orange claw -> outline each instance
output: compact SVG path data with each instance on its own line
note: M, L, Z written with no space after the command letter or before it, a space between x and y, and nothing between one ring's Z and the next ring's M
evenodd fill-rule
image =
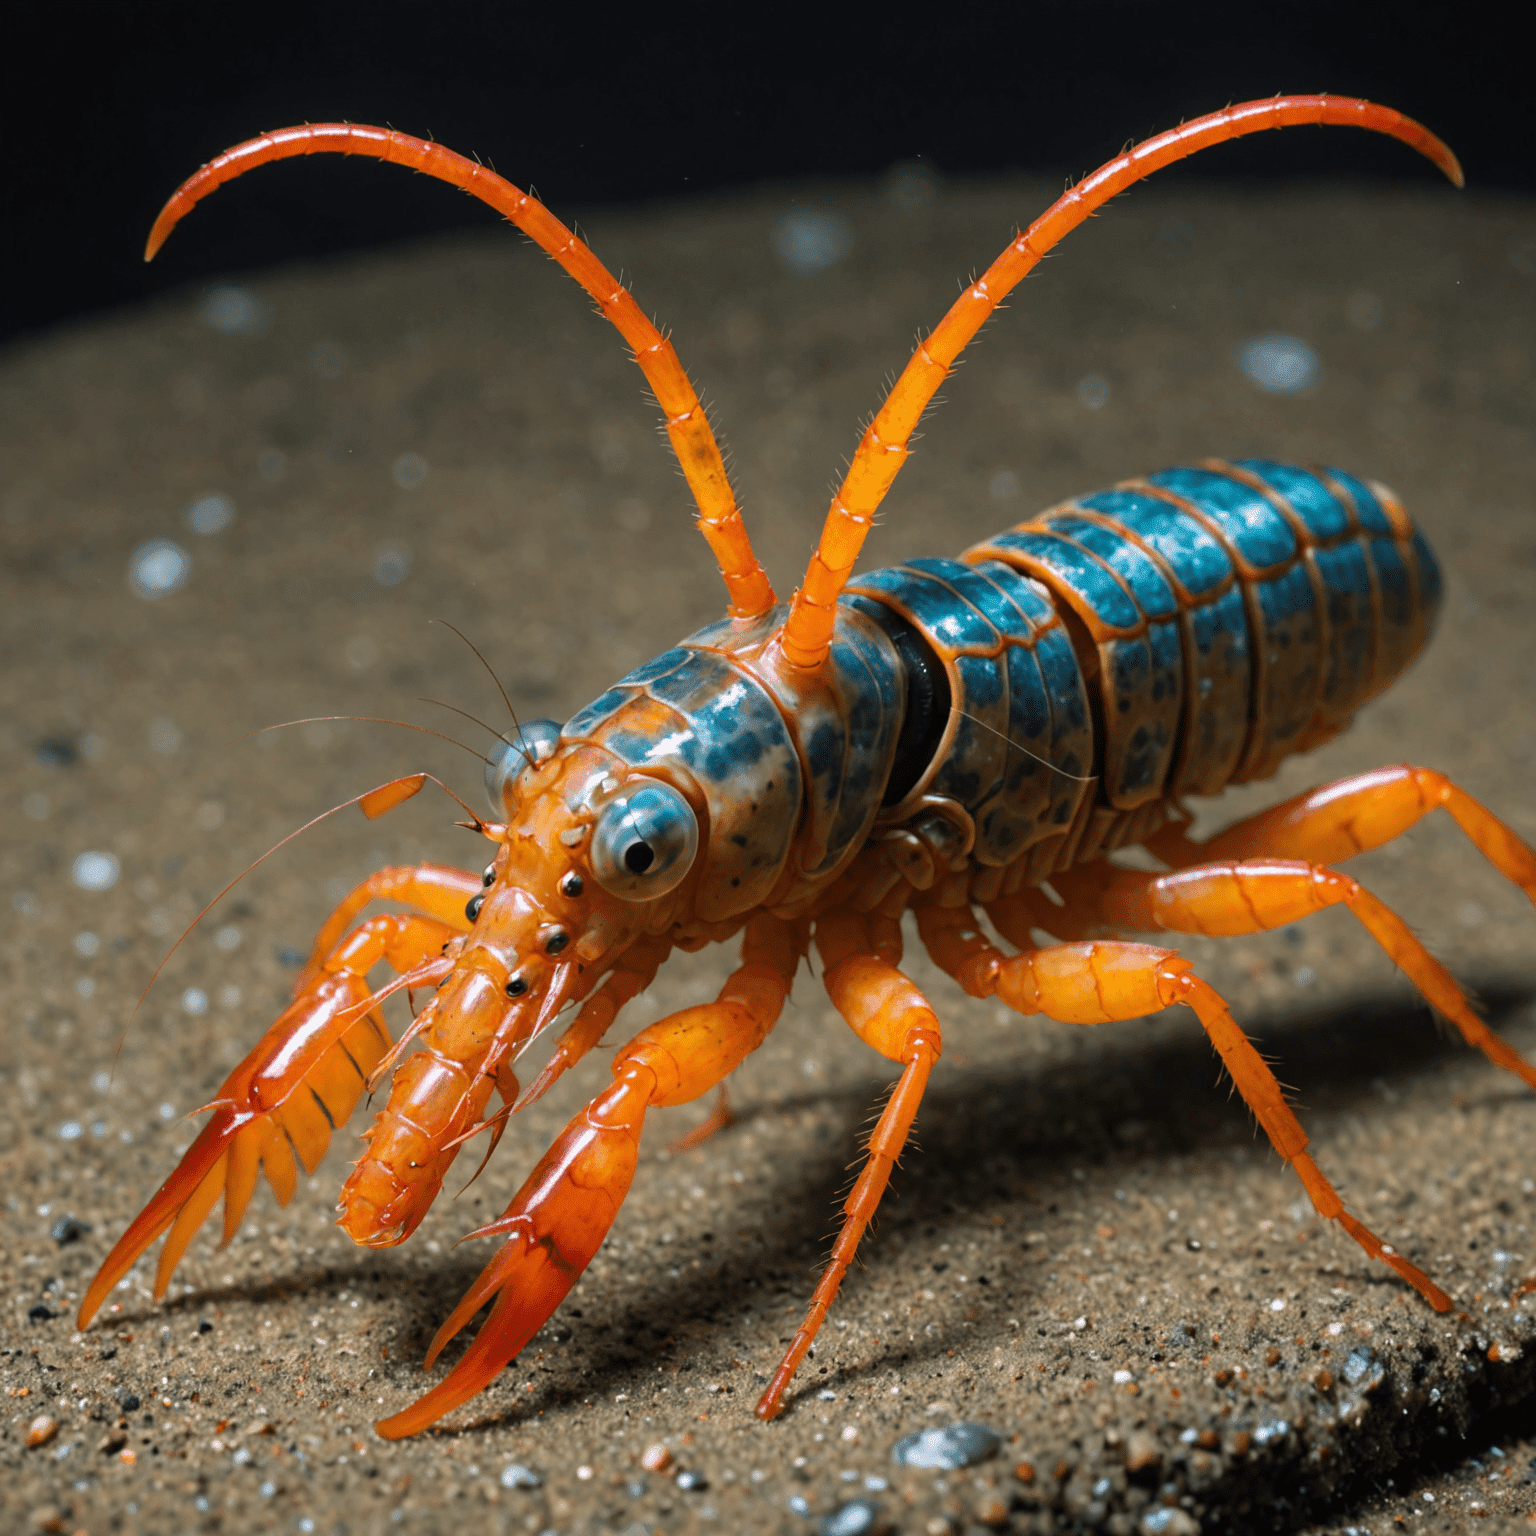
M417 1433L480 1392L518 1354L564 1299L606 1237L633 1179L646 1108L686 1103L709 1091L761 1043L779 1016L800 958L799 934L786 922L761 911L750 920L743 942L743 965L729 977L716 1002L683 1010L644 1029L621 1050L613 1065L615 1082L574 1117L523 1185L502 1218L467 1236L506 1235L507 1240L435 1335L424 1362L430 1368L443 1348L493 1296L497 1298L486 1322L448 1377L405 1410L374 1425L381 1437L396 1439Z
M629 1188L637 1163L640 1129L657 1077L645 1063L629 1062L623 1077L578 1114L540 1161L501 1219L466 1236L507 1235L505 1243L436 1334L424 1360L429 1369L443 1348L493 1295L496 1304L469 1348L445 1380L406 1409L374 1426L382 1437L396 1439L415 1434L480 1392L522 1349L558 1307L601 1245Z
M81 1302L76 1325L83 1330L117 1283L163 1231L171 1230L157 1268L153 1295L163 1298L179 1259L220 1196L225 1195L224 1244L234 1236L255 1186L259 1165L263 1167L281 1205L291 1201L297 1182L296 1158L311 1172L327 1150L333 1129L345 1123L364 1091L366 1076L389 1046L389 1036L372 1003L366 972L382 957L399 969L418 967L424 980L438 977L449 964L435 955L452 930L428 917L389 916L370 920L340 948L319 980L287 1009L225 1082L210 1107L216 1111L176 1168L112 1249Z

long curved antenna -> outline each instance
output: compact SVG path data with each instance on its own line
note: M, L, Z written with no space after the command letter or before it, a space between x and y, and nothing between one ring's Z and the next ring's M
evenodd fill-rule
M815 671L824 663L830 648L836 601L849 577L880 504L907 456L909 441L921 415L965 346L1001 301L1063 237L1121 191L1164 166L1227 140L1266 130L1305 124L1355 126L1395 137L1427 157L1458 187L1464 184L1461 169L1451 149L1421 125L1392 109L1354 98L1307 95L1245 103L1194 120L1133 147L1073 187L1002 252L985 274L965 291L914 354L866 432L829 511L817 546L778 641L784 658L794 669Z
M151 261L175 225L204 197L252 168L275 161L318 153L354 154L408 166L466 191L497 210L533 240L584 288L628 343L665 416L667 433L698 507L698 525L715 556L728 589L732 616L748 618L767 612L777 601L765 572L756 559L705 412L670 343L644 315L630 295L580 239L558 221L540 202L482 165L437 145L396 131L361 125L322 123L278 130L239 144L207 163L176 191L159 214L147 242L145 259Z

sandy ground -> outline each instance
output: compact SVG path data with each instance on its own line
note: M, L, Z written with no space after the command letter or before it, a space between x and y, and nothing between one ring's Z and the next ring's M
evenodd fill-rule
M1536 1241L1536 1104L1522 1087L1448 1039L1347 914L1262 939L1185 945L1296 1086L1316 1151L1360 1214L1449 1288L1458 1310L1441 1318L1319 1221L1223 1087L1195 1021L1180 1014L1090 1031L1011 1017L911 963L940 1006L948 1043L904 1171L785 1417L765 1428L750 1409L808 1295L860 1128L890 1070L855 1041L808 977L772 1038L732 1082L743 1121L695 1152L666 1150L705 1106L656 1113L635 1187L609 1242L554 1321L484 1395L426 1437L389 1445L368 1427L420 1391L423 1346L488 1252L456 1238L501 1210L545 1144L606 1075L600 1055L514 1123L487 1173L397 1251L356 1250L329 1222L351 1132L286 1211L262 1191L231 1249L198 1239L160 1306L145 1261L83 1337L72 1311L97 1262L194 1133L188 1119L280 1009L297 955L341 891L384 862L485 859L449 801L428 793L374 825L348 810L264 863L186 941L150 994L108 1079L131 1005L175 935L248 861L314 813L402 772L429 767L480 804L475 753L384 725L342 722L250 735L282 720L341 713L415 720L479 746L485 734L424 696L502 723L495 687L438 617L460 626L495 664L520 712L564 718L622 672L721 611L722 593L623 349L560 275L504 230L255 280L209 314L198 294L28 344L0 360L0 758L4 897L0 1255L5 1289L0 1524L6 1531L806 1532L853 1498L902 1533L1069 1528L1128 1532L1528 1529L1536 1503ZM1330 461L1393 483L1425 526L1449 576L1444 621L1424 661L1336 744L1208 810L1211 825L1311 783L1388 761L1435 764L1536 838L1533 208L1449 193L1185 191L1144 187L1070 240L975 347L887 504L869 559L951 552L1063 495L1211 453ZM793 587L860 417L968 272L1050 199L1038 184L952 185L913 209L875 188L804 188L584 220L585 233L674 334L728 439L750 526L780 590ZM1532 911L1441 817L1357 864L1361 879L1405 914L1519 1049L1536 1055ZM899 1434L974 1419L1004 1437L997 1459L954 1474L893 1466ZM1308 394L1265 394L1241 374L1235 352L1267 331L1304 337L1323 365ZM779 220L814 211L846 220L852 255L819 273L789 273L773 255ZM678 958L632 1011L635 1026L714 992L729 955ZM129 555L147 539L175 538L192 557L187 585L153 602L129 589ZM182 513L209 492L232 499L234 523L205 536ZM83 852L120 861L109 890L72 883ZM670 1448L667 1472L640 1465L652 1444ZM38 1415L55 1433L23 1447Z

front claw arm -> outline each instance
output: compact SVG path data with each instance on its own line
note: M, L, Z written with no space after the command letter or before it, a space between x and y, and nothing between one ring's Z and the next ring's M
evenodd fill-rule
M367 1076L389 1047L389 1038L365 977L376 960L387 959L398 971L419 973L422 981L436 979L452 964L438 954L453 930L426 916L384 916L368 921L337 949L318 979L284 1012L222 1086L211 1107L215 1112L171 1174L128 1228L99 1269L80 1306L76 1325L84 1330L112 1290L161 1233L171 1230L157 1267L153 1296L163 1298L180 1257L222 1194L225 1198L224 1244L235 1235L263 1165L280 1205L290 1202L297 1186L297 1161L311 1172L328 1148L332 1131L344 1124L364 1092Z
M709 1091L762 1042L779 1016L801 956L800 934L784 921L761 912L751 920L743 942L743 966L728 979L716 1002L684 1010L643 1029L615 1058L613 1084L576 1115L530 1175L501 1219L467 1236L505 1236L507 1240L435 1335L424 1362L430 1368L443 1348L494 1295L495 1304L472 1343L447 1377L408 1408L374 1425L382 1437L396 1440L423 1430L485 1388L524 1347L565 1298L603 1242L632 1183L646 1109L688 1102Z

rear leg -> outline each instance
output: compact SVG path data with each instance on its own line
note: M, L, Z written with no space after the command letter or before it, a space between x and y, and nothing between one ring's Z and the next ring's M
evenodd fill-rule
M366 974L382 959L403 975L413 973L423 982L439 979L451 965L440 952L455 934L447 925L427 916L391 915L370 919L336 947L313 980L226 1081L209 1107L215 1112L162 1187L130 1225L102 1265L81 1304L76 1325L83 1330L119 1280L164 1230L172 1228L158 1264L153 1295L163 1297L179 1259L222 1193L225 1199L223 1243L237 1231L262 1166L281 1205L291 1201L297 1182L296 1158L311 1172L326 1152L333 1131L345 1123L364 1093L368 1076L390 1047L389 1033L371 997Z
M1120 870L1100 894L1099 909L1105 921L1117 928L1143 932L1150 929L1221 936L1255 933L1279 928L1336 904L1347 907L1432 1006L1453 1022L1468 1044L1484 1052L1489 1059L1536 1089L1536 1070L1479 1018L1446 968L1430 954L1398 915L1347 874L1294 859L1259 859L1203 864L1160 875Z
M684 1010L641 1031L614 1059L614 1083L575 1116L525 1182L501 1219L466 1236L504 1236L507 1240L435 1335L424 1362L429 1368L444 1346L494 1297L491 1313L449 1376L406 1409L374 1426L383 1437L395 1440L421 1431L485 1388L549 1318L584 1271L609 1230L633 1178L646 1109L689 1102L711 1089L766 1037L780 1013L801 954L795 928L762 912L750 921L743 941L743 964L727 981L715 1003Z
M1438 807L1448 811L1487 860L1536 904L1536 854L1505 824L1441 772L1403 764L1374 770L1318 787L1225 829L1204 843L1195 843L1186 836L1186 823L1171 823L1146 841L1147 849L1174 868L1261 856L1334 864L1393 840Z
M1437 1312L1450 1311L1451 1299L1418 1269L1346 1211L1339 1195L1308 1152L1309 1141L1272 1071L1233 1018L1224 1000L1176 952L1125 941L1077 942L1006 956L981 934L970 908L942 908L935 905L918 910L919 930L933 960L975 997L995 996L1021 1014L1042 1013L1061 1022L1087 1025L1140 1018L1179 1002L1193 1009L1244 1099L1283 1160L1294 1167L1320 1216L1336 1221L1372 1257L1386 1263L1419 1292Z

